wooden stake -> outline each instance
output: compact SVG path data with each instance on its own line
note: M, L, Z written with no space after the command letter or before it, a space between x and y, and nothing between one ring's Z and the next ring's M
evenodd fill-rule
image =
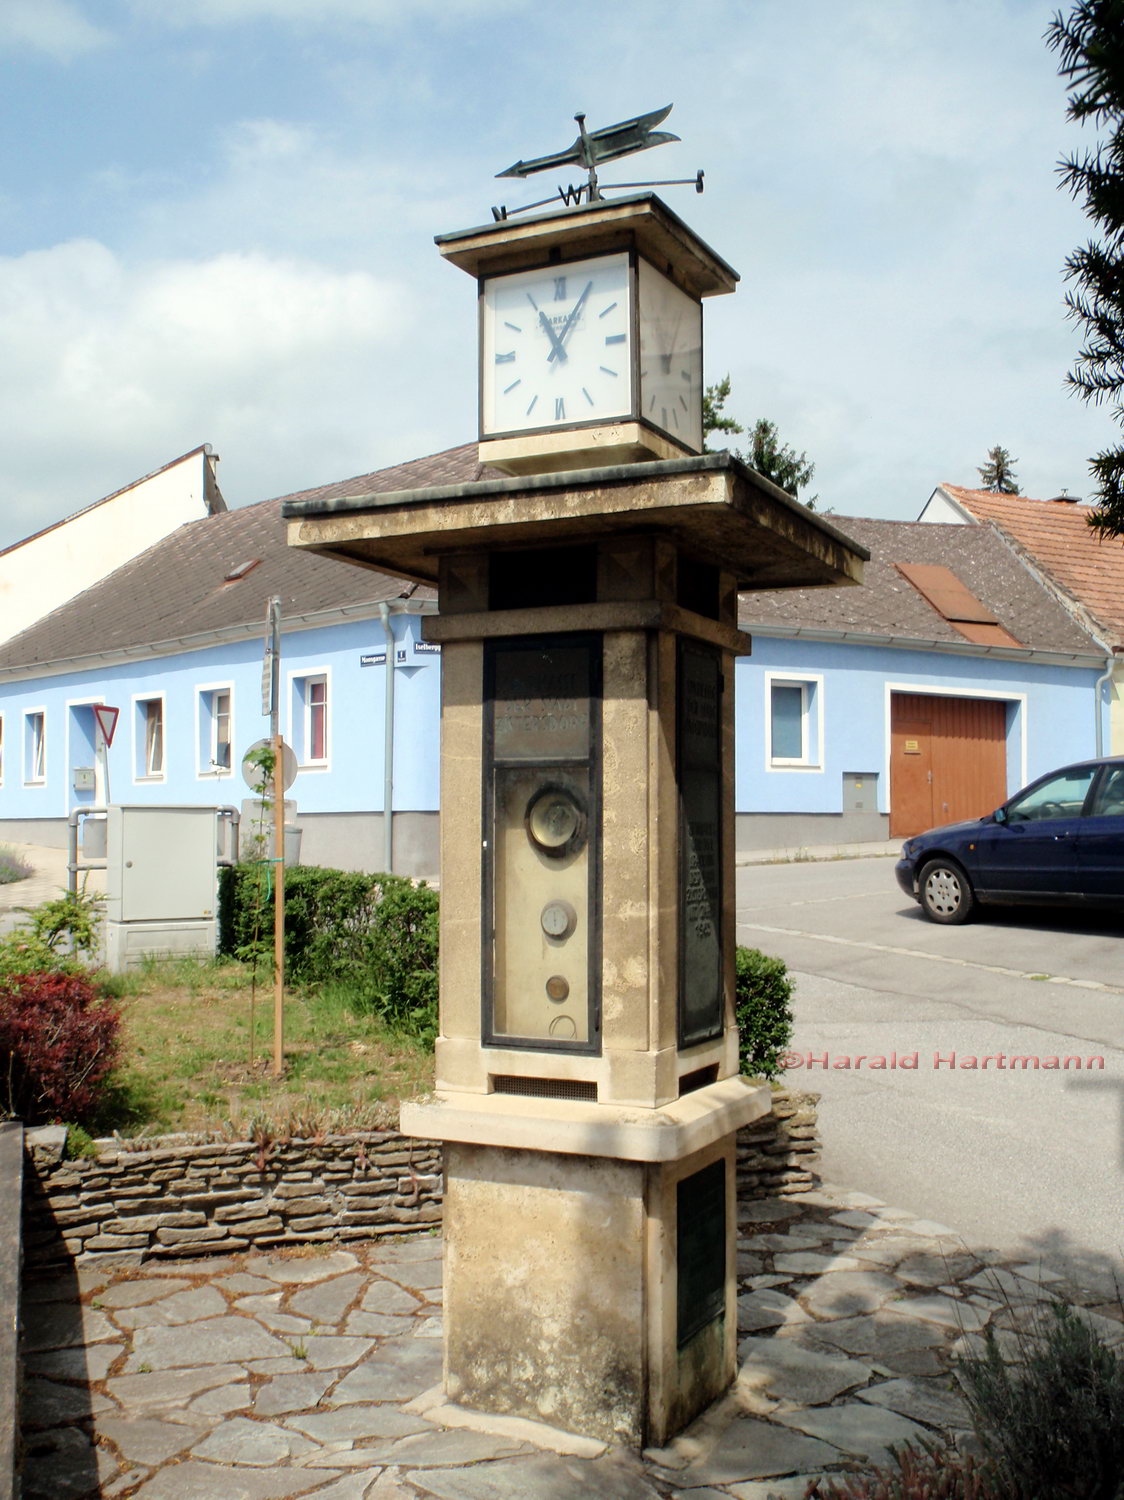
M278 1080L283 1074L283 1004L284 982L284 901L285 897L284 864L284 817L283 740L278 732L273 738L274 760L273 783L274 809L274 944L275 979L273 1077Z

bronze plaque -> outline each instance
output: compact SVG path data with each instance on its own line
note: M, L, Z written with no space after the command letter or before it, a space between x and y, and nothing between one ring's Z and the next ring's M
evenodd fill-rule
M685 641L680 645L678 684L678 773L680 808L680 976L679 1043L682 1048L720 1035L723 1025L723 969L721 943L721 748L720 723L721 661L717 650Z
M693 1336L725 1312L726 1280L726 1163L719 1160L679 1182L677 1190L677 1343L680 1348Z

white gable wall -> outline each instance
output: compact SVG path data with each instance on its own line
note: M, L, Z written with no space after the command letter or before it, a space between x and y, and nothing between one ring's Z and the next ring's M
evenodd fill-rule
M8 640L97 582L182 525L225 508L214 479L215 458L203 446L61 522L0 553L0 641Z
M976 517L955 502L942 486L938 486L917 518L920 522L943 524L978 524Z

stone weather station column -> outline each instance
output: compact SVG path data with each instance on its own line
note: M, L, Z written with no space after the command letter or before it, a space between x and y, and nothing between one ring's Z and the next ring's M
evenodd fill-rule
M579 119L591 181L574 206L539 209L437 239L442 256L475 278L480 310L480 459L506 476L458 486L288 504L289 544L439 587L439 614L426 622L426 637L442 645L440 1025L432 1099L402 1106L403 1131L445 1143L445 1390L452 1401L628 1445L664 1443L731 1384L736 1364L735 1139L738 1128L770 1110L769 1088L739 1077L734 1007L734 658L751 650L737 623L738 590L860 582L863 551L727 453L702 454L702 298L733 291L738 276L650 190L603 199L594 170L598 140Z

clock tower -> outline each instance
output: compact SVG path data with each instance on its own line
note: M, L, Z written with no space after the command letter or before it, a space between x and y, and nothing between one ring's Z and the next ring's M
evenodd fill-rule
M402 1131L445 1144L445 1390L452 1401L635 1446L665 1442L731 1384L737 1355L735 1133L771 1108L768 1085L740 1076L734 1008L734 659L752 648L738 626L738 590L860 582L863 553L829 524L726 453L702 454L702 297L733 290L737 276L653 194L595 197L592 142L617 155L662 111L579 141L592 180L587 201L550 214L439 237L442 255L477 278L480 313L480 459L507 474L460 486L286 503L290 544L438 586L439 610L424 630L442 648L440 1021L433 1097L401 1107Z

